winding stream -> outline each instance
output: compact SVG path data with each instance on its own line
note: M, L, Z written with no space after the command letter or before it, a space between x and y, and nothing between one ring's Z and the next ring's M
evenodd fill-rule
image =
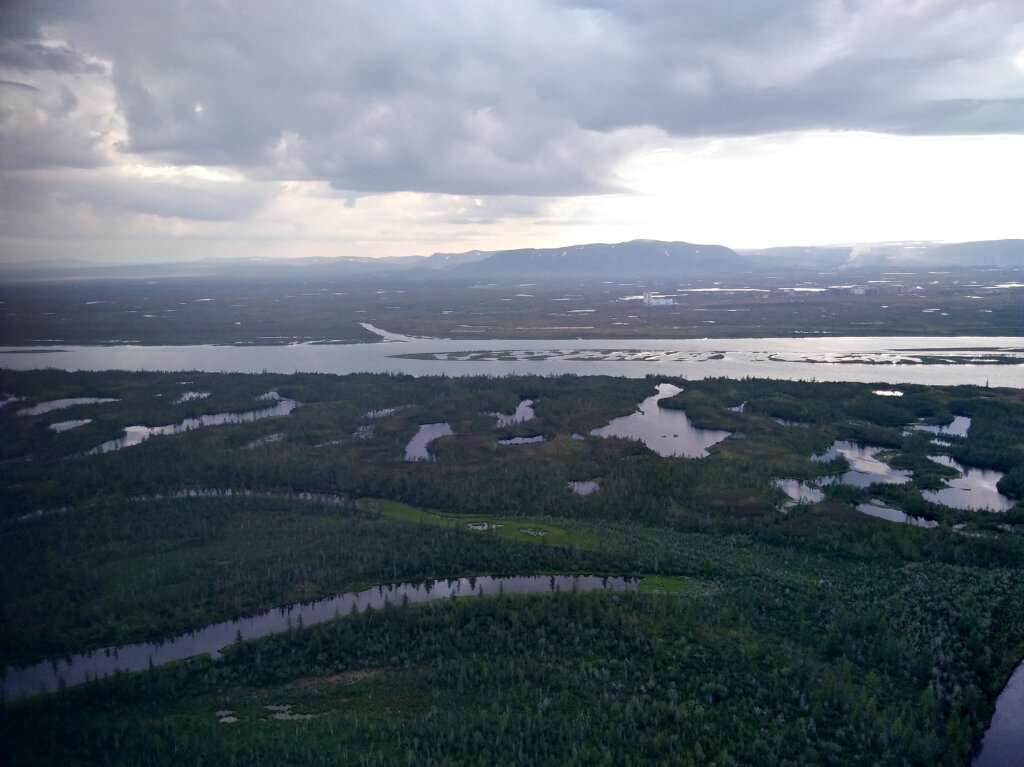
M252 617L214 624L163 642L145 643L101 649L67 658L45 661L26 667L6 667L3 682L3 700L13 700L57 689L62 681L66 685L73 685L121 671L136 671L205 653L218 657L220 649L241 638L252 639L283 631L300 624L307 626L370 608L379 609L388 604L415 603L482 594L515 593L539 593L570 590L588 591L602 589L620 591L635 590L640 586L637 578L576 575L536 575L503 577L486 576L438 580L422 583L403 583L382 585L313 602L280 607Z
M258 410L242 412L209 414L187 419L178 424L153 427L138 425L125 427L123 437L105 442L90 451L89 454L101 454L136 445L154 436L179 434L196 429L212 426L256 421L266 418L287 415L298 405L297 401L281 397L275 392L269 392L259 398L275 402L272 406Z

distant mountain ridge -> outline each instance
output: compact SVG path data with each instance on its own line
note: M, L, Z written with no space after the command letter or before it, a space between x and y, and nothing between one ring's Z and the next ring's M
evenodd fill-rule
M753 249L739 250L741 254L756 259L768 268L811 266L818 268L855 271L884 269L930 267L988 267L1011 268L1024 266L1024 239L1008 239L954 243L908 242Z
M534 248L499 251L484 259L460 266L458 270L467 273L499 275L521 273L550 276L618 276L659 274L667 276L718 273L732 273L750 271L756 267L753 261L724 246L650 240L636 240L617 244L598 243L556 248Z
M0 280L7 282L64 279L213 278L226 279L294 279L309 280L345 278L407 277L413 279L477 279L521 277L530 279L663 277L673 279L784 275L814 272L859 273L957 267L1024 268L1024 239L1015 239L953 243L905 242L734 250L721 245L639 239L620 243L591 243L552 248L529 248L384 258L355 257L282 259L204 259L185 262L121 265L53 261L24 264L0 264Z

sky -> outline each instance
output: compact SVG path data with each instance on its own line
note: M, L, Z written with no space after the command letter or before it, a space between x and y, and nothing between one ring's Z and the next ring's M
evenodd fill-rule
M395 256L652 239L724 244L734 248L924 240L949 242L1024 237L1024 0L244 0L0 0L0 261L13 263L77 260L135 263L242 257Z

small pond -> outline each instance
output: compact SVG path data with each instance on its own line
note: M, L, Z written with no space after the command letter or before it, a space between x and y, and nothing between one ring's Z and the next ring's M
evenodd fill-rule
M453 432L449 423L444 423L421 424L418 431L405 447L405 461L427 461L434 460L427 448L430 442L444 436L452 436Z
M660 407L657 402L682 392L680 388L667 383L657 385L657 393L639 403L637 413L613 419L608 425L591 431L592 435L600 437L617 437L641 441L650 449L664 457L680 457L699 458L709 455L707 448L723 440L732 434L728 431L700 429L694 426L684 411Z
M48 428L57 433L61 433L91 423L92 419L80 419L64 421L50 424Z
M604 589L619 591L636 590L640 582L637 578L576 575L538 575L533 576L493 577L487 576L440 580L423 583L404 583L385 585L309 603L277 608L253 617L215 624L164 642L139 644L99 650L62 659L46 661L27 667L6 667L3 683L3 700L12 700L57 689L61 680L70 685L112 674L117 670L135 671L208 652L217 658L220 649L233 643L239 633L245 639L252 639L283 631L301 622L307 626L369 608L379 609L389 604L425 602L477 594L532 593L572 590L586 591Z
M568 484L569 488L575 493L582 496L589 495L598 491L599 490L599 486L597 482L593 480L585 480L581 481L570 481Z
M101 404L119 401L115 398L107 398L81 397L79 398L68 398L49 401L38 404L32 407L22 409L17 411L17 415L24 416L32 416L44 414L55 410L62 409L78 405L93 404Z
M487 414L496 418L496 426L499 428L522 423L532 420L535 416L535 412L533 409L534 401L531 399L524 399L519 404L514 412L509 414L494 412Z
M496 530L505 526L505 524L489 522L481 522L477 523L467 523L468 529L479 532L483 532L491 530Z
M857 509L862 513L893 522L907 524L924 528L934 528L939 526L937 521L911 516L899 510L887 506L876 499L871 502L858 504Z
M546 441L543 435L533 435L531 436L524 436L498 440L499 445L519 445L539 443Z
M391 407L385 408L367 411L364 415L365 418L370 419L375 419L387 417L397 412L400 408Z
M809 423L780 418L777 417L772 419L777 423L783 426L797 428L809 428L810 424Z
M972 767L1024 767L1024 662L1020 662L997 699L993 717L983 737L979 754L972 763Z
M811 459L818 462L828 462L842 455L850 465L850 470L834 479L819 478L819 484L834 481L862 488L874 483L902 484L910 481L911 476L910 472L894 469L876 456L885 448L870 446L861 446L848 441L835 441L825 453L812 456Z
M935 425L915 424L913 428L919 431L925 431L939 435L950 436L966 437L971 424L971 418L963 416L955 416L952 422L946 425Z
M174 402L173 404L182 404L186 402L208 398L211 394L211 392L199 391L186 391L181 394Z
M272 417L287 415L298 405L296 401L281 397L275 392L270 392L258 398L277 402L272 406L258 410L234 413L225 413L209 414L187 419L178 424L153 427L138 425L125 427L125 436L118 439L107 441L88 452L92 454L105 453L136 445L154 436L178 434L204 427L250 422Z
M824 498L824 494L820 489L802 481L795 479L785 478L772 480L772 486L785 492L791 500L786 505L804 504L821 502Z
M986 510L1004 512L1015 506L1015 501L999 492L996 485L1003 476L1003 472L966 467L948 456L937 455L928 457L931 460L961 472L961 477L945 480L946 487L939 490L923 490L922 494L926 500L953 508L964 510Z

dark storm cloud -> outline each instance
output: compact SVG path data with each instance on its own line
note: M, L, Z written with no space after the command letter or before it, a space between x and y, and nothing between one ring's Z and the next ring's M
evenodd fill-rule
M861 130L913 134L1019 132L1024 122L1024 75L1012 62L1024 48L1024 0L773 0L513 2L312 0L305 2L123 2L94 0L64 4L15 3L13 30L0 48L0 63L9 79L28 82L31 72L69 73L63 87L76 90L71 73L94 73L105 62L128 133L120 149L170 163L227 165L261 179L316 179L353 194L405 190L467 194L562 195L614 189L612 169L629 150L664 136L724 136L810 129ZM14 149L20 168L39 161L23 143ZM71 137L54 128L48 141L75 143Z
M52 83L47 87L40 87L22 82L0 79L0 171L60 167L83 168L96 167L108 162L98 147L103 137L93 116L78 114L79 97L69 86Z

